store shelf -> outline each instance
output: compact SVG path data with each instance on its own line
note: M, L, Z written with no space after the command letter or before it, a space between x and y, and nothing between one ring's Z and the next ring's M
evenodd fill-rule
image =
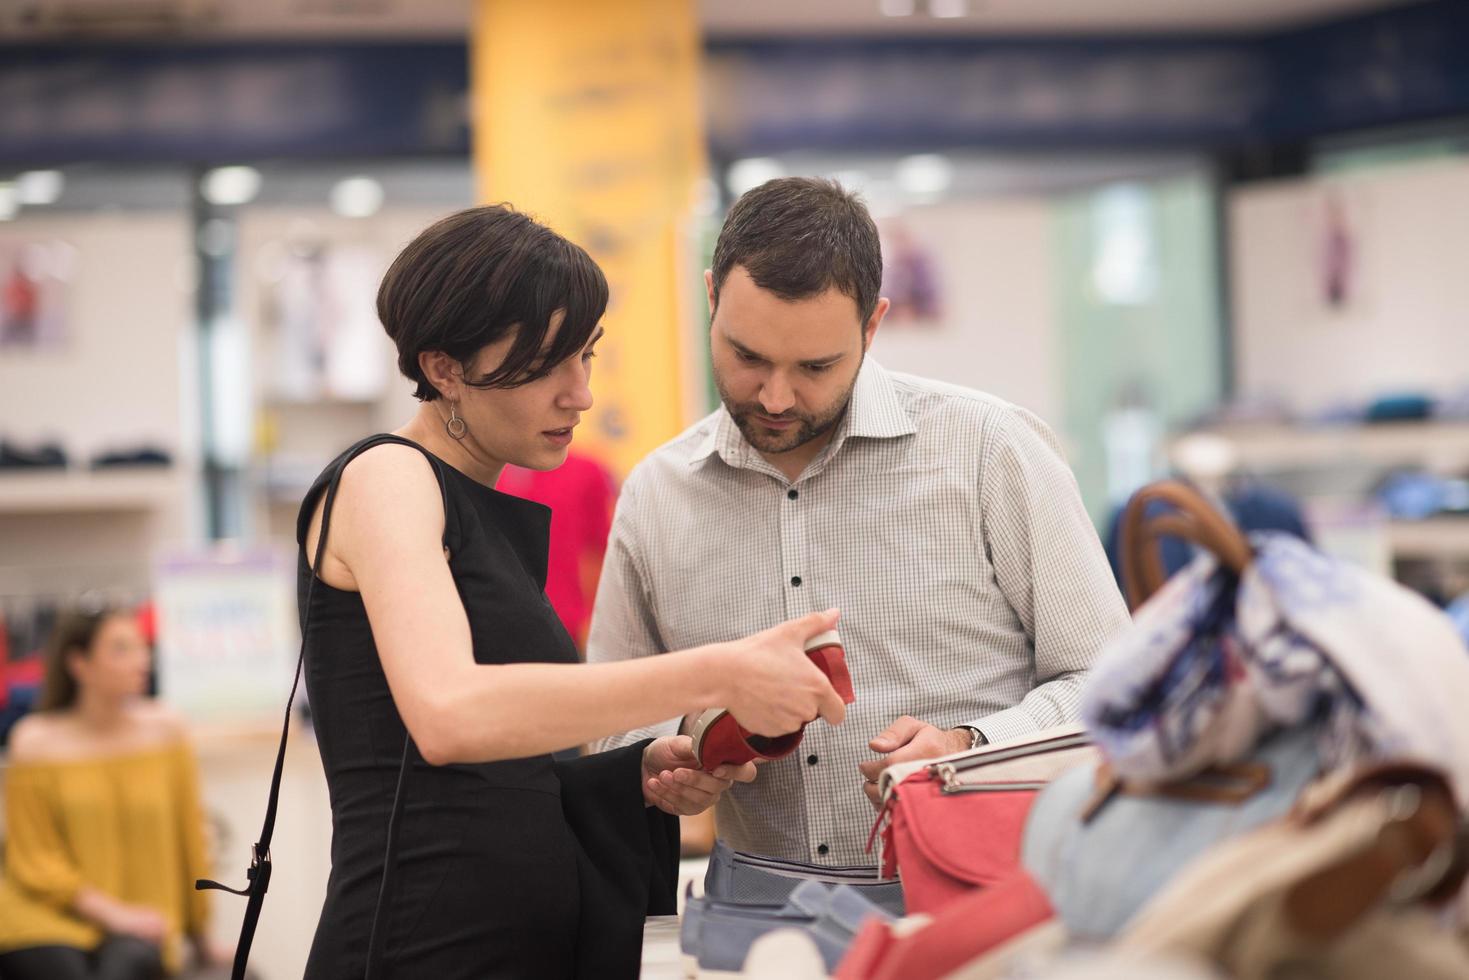
M1387 540L1393 556L1400 559L1444 559L1469 560L1469 516L1445 516L1414 521L1392 520L1387 526Z
M94 512L142 512L162 508L174 502L177 496L177 475L173 469L125 470L93 472L73 471L16 471L0 472L0 515Z
M1203 431L1226 439L1235 447L1240 468L1255 471L1299 470L1316 467L1355 464L1378 467L1423 466L1433 470L1450 471L1469 467L1469 421L1446 421L1360 425L1307 426L1267 424L1247 424L1213 427Z

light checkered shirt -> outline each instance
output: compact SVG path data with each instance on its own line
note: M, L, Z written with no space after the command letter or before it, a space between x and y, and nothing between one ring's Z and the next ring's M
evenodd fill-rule
M868 356L857 380L849 410L827 446L792 484L749 445L723 407L650 455L633 470L620 495L592 621L587 656L594 662L622 660L737 638L811 612L837 606L842 614L839 626L857 697L841 727L812 723L796 755L762 765L755 783L735 785L717 804L719 834L738 849L835 866L873 863L863 849L876 813L864 795L858 763L875 757L866 742L905 713L942 728L970 724L996 743L1076 718L1079 685L1100 648L1129 618L1071 473L1046 425L1020 408L976 391L885 371ZM676 720L601 741L602 750L678 729Z

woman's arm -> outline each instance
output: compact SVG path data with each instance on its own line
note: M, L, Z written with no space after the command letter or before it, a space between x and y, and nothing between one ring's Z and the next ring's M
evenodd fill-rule
M210 891L194 888L195 881L213 876L206 839L206 814L202 803L197 760L192 744L182 720L169 715L168 722L174 731L175 751L171 761L175 793L175 818L182 859L183 884L187 898L183 933L201 944L207 935L210 909Z
M167 920L161 912L151 907L127 904L97 889L85 887L76 892L71 907L78 915L94 923L110 934L131 936L156 945L162 945L168 934Z
M70 856L72 852L63 832L54 772L46 766L45 751L58 739L45 713L37 713L20 721L11 734L4 798L8 839L6 849L6 875L31 897L58 909L70 909L79 893L86 888L86 881Z
M473 762L535 755L708 707L727 706L746 727L760 734L783 734L820 715L837 724L845 708L825 677L803 654L803 641L835 625L836 612L812 614L747 639L623 663L591 665L543 664L481 665L473 661L469 623L443 552L444 515L438 484L426 458L411 447L384 444L364 453L346 467L334 508L327 552L344 566L361 593L394 702L420 751L430 763Z

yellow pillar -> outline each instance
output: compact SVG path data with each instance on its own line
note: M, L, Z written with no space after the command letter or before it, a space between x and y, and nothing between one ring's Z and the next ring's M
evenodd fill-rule
M700 44L692 0L478 0L472 40L473 147L480 200L514 204L587 249L608 277L611 295L593 380L596 403L578 441L623 474L646 453L688 423L690 331L685 322L699 274L686 241L693 201L706 169L698 87Z

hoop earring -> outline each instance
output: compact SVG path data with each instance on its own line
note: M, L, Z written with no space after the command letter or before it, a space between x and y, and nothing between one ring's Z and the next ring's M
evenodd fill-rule
M463 439L467 433L467 426L464 420L457 416L456 406L451 402L451 415L445 422L446 431L450 438L459 441Z

